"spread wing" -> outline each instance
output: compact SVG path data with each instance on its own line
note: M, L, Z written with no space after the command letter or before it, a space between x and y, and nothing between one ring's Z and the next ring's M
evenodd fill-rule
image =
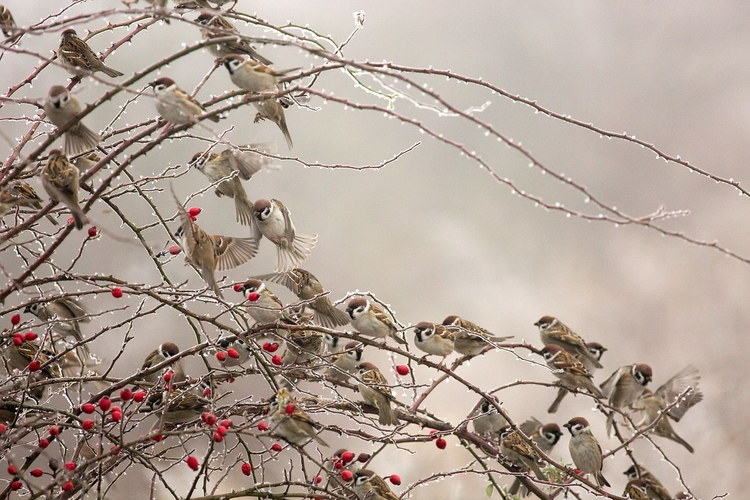
M257 241L253 238L237 238L224 236L212 235L210 237L214 240L217 266L220 271L234 268L243 264L256 255L258 248Z
M697 368L692 365L688 365L655 391L655 395L659 397L669 405L690 386L693 390L687 396L685 400L671 409L667 414L676 421L679 421L688 409L703 400L703 394L698 387L700 376Z
M599 386L607 399L611 395L614 390L617 383L621 376L631 370L632 365L628 365L621 367L617 370L606 380Z

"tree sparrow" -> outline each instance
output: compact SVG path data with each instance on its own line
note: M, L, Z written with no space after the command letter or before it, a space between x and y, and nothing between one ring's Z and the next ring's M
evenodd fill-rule
M387 381L375 364L364 362L356 366L359 372L358 390L367 404L377 408L379 415L379 423L384 426L399 425L400 422L391 408L391 401L395 400Z
M55 353L43 348L36 342L25 340L17 347L11 340L7 360L12 367L22 371L26 369L31 361L36 360L43 366L41 373L46 377L52 379L61 377L61 373L57 362L47 364L55 355Z
M525 472L533 471L537 478L546 482L547 479L540 467L540 458L538 454L530 444L525 441L521 435L510 427L504 427L500 432L500 453L509 461L521 469Z
M50 151L48 161L43 168L41 172L42 185L47 193L53 200L61 203L67 207L73 217L77 229L82 229L84 225L88 224L88 219L79 206L78 194L79 188L79 171L60 150L55 150Z
M293 142L285 119L284 106L277 98L271 97L265 99L252 102L257 111L254 121L256 123L265 119L269 119L277 125L283 133L289 149L291 150L293 146Z
M597 398L603 398L604 396L600 390L596 387L592 381L592 376L580 362L571 354L563 349L558 345L551 344L545 346L540 352L543 356L549 367L553 370L553 374L560 380L563 386L558 392L558 396L548 410L549 413L555 413L565 395L567 390L585 389Z
M78 301L70 297L64 297L44 303L39 302L28 305L23 312L33 314L42 321L49 322L53 331L65 337L72 337L78 342L84 342L79 323L86 323L91 320L87 316L88 312L82 307ZM82 344L83 351L88 353L88 345Z
M97 147L102 137L88 128L76 117L83 109L78 98L62 86L56 85L51 87L43 107L47 117L56 127L61 128L71 121L76 122L64 133L64 150L67 155L74 156L79 155Z
M283 203L275 199L270 200L260 199L253 204L253 211L255 219L254 231L255 237L259 242L262 235L275 244L277 249L277 262L275 271L280 272L288 271L298 266L309 258L317 240L317 235L297 235L288 210Z
M351 323L355 330L363 335L380 339L385 339L388 335L401 344L407 344L406 340L399 336L395 325L385 312L376 304L363 297L356 297L351 300L348 305L346 311L351 319Z
M605 395L608 395L608 404L613 408L618 409L622 409L633 404L642 394L646 386L652 379L652 371L651 367L645 364L634 364L624 366L615 371L607 380L600 385ZM612 425L614 421L615 413L613 410L608 416L607 421L607 434L611 435Z
M9 183L3 191L0 191L0 197L3 193L10 194L13 198L17 198L23 200L25 200L18 205L29 206L38 210L42 210L42 200L33 188L27 183L22 180L14 180ZM45 215L53 225L59 225L56 219L49 214ZM0 202L0 216L4 215L3 208Z
M158 364L178 354L180 350L177 345L171 342L164 342L156 349L147 355L141 367L141 371L145 371ZM172 381L176 383L186 380L186 376L179 358L163 370L171 370L173 373ZM139 379L154 384L161 378L160 372L153 372Z
M539 320L534 325L539 327L541 339L544 345L548 345L553 344L558 345L573 355L588 358L591 363L597 368L602 368L602 366L592 353L588 349L583 339L557 319L550 316L544 316Z
M160 415L163 410L163 421L170 424L188 423L193 421L200 417L202 413L209 410L211 406L211 402L191 390L184 390L179 392L171 392L165 391L161 394L157 395L149 400L148 405L152 411L157 411ZM167 403L166 409L162 409L166 399Z
M636 424L637 427L645 427L652 424L655 420L661 416L661 412L666 409L669 404L665 399L645 388L643 393L632 406L639 411L642 417L641 421ZM670 411L662 417L651 432L659 436L664 437L684 446L690 453L694 453L694 448L686 441L675 432L669 419L673 418Z
M285 388L281 388L272 400L270 404L271 409L270 420L271 424L269 429L272 434L282 438L291 443L301 446L311 438L323 446L330 446L317 434L316 429L321 429L322 425L314 421L301 409L299 405L291 396ZM292 404L291 411L289 406L290 402Z
M477 434L485 436L494 436L504 427L509 426L507 421L488 400L484 399L477 411L472 421L474 432Z
M553 448L557 443L562 435L560 427L555 423L551 423L543 424L532 416L531 418L520 425L519 427L523 433L534 441L540 450L549 455ZM522 482L516 477L508 491L512 495L517 495L522 489ZM529 493L523 488L522 496L525 496Z
M359 498L370 500L397 500L400 498L392 492L386 482L379 476L369 469L361 469L354 474L354 488Z
M628 469L624 473L631 482L642 480L639 484L645 487L646 498L650 500L672 500L672 496L654 475L640 465L633 465Z
M593 357L596 361L600 363L603 355L607 350L600 343L596 342L587 342L586 347L588 351ZM589 372L593 374L597 368L589 357L581 355L576 355L576 358L586 367Z
M111 78L124 75L123 73L108 67L101 60L84 41L80 39L74 29L67 29L61 33L61 39L57 54L58 59L64 64L71 73L77 76L81 76L91 72L101 71ZM86 71L79 71L82 69Z
M153 88L156 98L156 108L159 114L169 123L174 125L191 124L196 122L198 117L206 112L202 105L193 97L179 88L173 80L169 78L160 78L148 84ZM219 122L219 117L215 116L211 116L207 118L214 122Z
M31 199L12 193L9 189L0 191L0 219L14 208L22 206L34 208L39 203Z
M491 347L495 343L506 341L514 336L499 337L492 334L488 331L472 322L455 315L452 315L445 318L442 324L454 332L454 349L457 353L468 356L475 356L484 352L487 347Z
M265 281L270 281L278 283L290 289L300 300L307 301L312 299L317 296L320 296L305 305L316 312L315 317L317 322L323 326L329 328L334 328L349 323L349 316L344 312L335 308L326 294L320 297L325 291L318 279L312 273L300 268L296 268L289 271L269 274L259 277Z
M249 359L252 354L252 350L250 346L244 342L241 338L234 336L221 338L218 343L221 348L225 350L234 349L237 353L238 357L234 358L235 357L228 356L222 361L219 362L226 368L243 365Z
M249 92L257 94L279 90L279 80L288 74L298 70L301 68L296 68L280 71L272 68L266 65L251 59L246 59L237 54L232 54L224 57L222 61L229 73L231 81L238 87Z
M234 54L245 54L258 61L266 65L270 65L273 63L262 56L245 40L241 38L242 35L232 23L222 16L216 13L204 12L194 21L204 27L200 32L204 40L226 38L230 36L237 35L236 39L226 42L212 44L208 46L209 51L216 57L220 58Z
M346 344L343 351L332 356L331 361L331 365L326 372L326 377L338 381L346 381L351 377L357 375L358 371L357 365L362 361L363 345L358 342L353 341Z
M237 267L243 264L255 256L258 248L256 238L238 238L208 234L195 223L179 202L173 192L176 201L181 222L180 231L182 248L185 253L187 261L197 269L202 277L219 298L224 298L214 275L215 270L220 271Z
M647 485L645 481L641 479L634 479L627 483L623 495L626 499L635 500L648 500L651 498L648 494L648 489ZM671 496L667 498L671 500Z
M251 278L239 287L247 301L244 305L249 315L259 324L269 324L274 323L280 319L282 314L283 304L281 300L269 289L263 281L257 279ZM250 299L251 294L255 294L258 296L256 300L252 301Z
M570 420L564 425L570 432L572 437L569 443L569 449L571 457L577 469L581 470L585 474L592 474L598 486L611 486L602 474L602 452L601 447L591 431L588 421L582 417L575 417Z
M429 354L440 356L444 358L453 352L454 345L453 332L442 325L425 322L420 322L414 328L416 347Z
M282 357L282 361L284 366L292 364L304 364L319 359L324 350L324 343L322 335L317 332L306 330L290 331L287 335L286 351Z

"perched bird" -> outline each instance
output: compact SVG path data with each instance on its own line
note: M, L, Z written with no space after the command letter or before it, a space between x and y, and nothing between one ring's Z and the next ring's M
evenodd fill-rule
M252 102L257 111L254 121L256 123L265 119L269 119L279 127L283 134L290 150L293 148L293 143L286 121L284 110L284 106L279 99L271 97Z
M482 403L475 414L472 422L475 433L485 436L494 436L504 427L508 426L507 420L499 413L494 405L486 399L483 399Z
M50 151L48 161L43 168L41 172L42 185L47 193L53 200L61 203L67 207L73 217L77 229L82 229L84 225L88 224L88 219L79 206L78 194L79 188L79 171L60 150L55 150Z
M0 28L5 37L9 37L13 36L17 30L16 29L16 24L12 15L9 9L2 5L0 5Z
M89 153L80 155L73 159L73 163L79 171L79 175L83 175L89 170L96 165L101 161L101 157L95 152L91 152ZM102 171L100 167L96 172L94 172L91 178L93 179L95 177ZM108 167L106 164L101 167Z
M254 257L257 252L257 241L253 238L238 238L208 234L194 222L177 199L173 192L176 201L181 222L180 231L182 246L186 256L186 260L197 269L204 280L219 298L224 298L214 276L214 272L238 267Z
M250 346L244 342L241 338L233 336L220 339L218 343L221 348L228 352L231 348L237 353L236 357L229 355L222 361L219 362L226 368L243 365L249 359L252 354L252 350Z
M604 353L608 350L599 343L597 342L587 342L586 347L588 351L597 362L601 363L601 359ZM575 356L586 368L592 375L597 368L590 357L579 354Z
M523 433L534 441L540 450L549 455L553 448L557 443L562 435L560 427L555 423L551 423L543 424L532 416L531 418L520 425L519 427ZM512 495L516 495L522 490L522 495L526 496L528 493L523 486L520 480L517 477L512 484L508 491Z
M1 201L4 194L2 193L10 194L12 198L25 200L18 206L29 206L38 210L42 210L42 200L33 188L27 183L22 180L17 179L9 183L3 191L0 191L0 199ZM56 219L49 214L45 215L49 221L55 225L59 224ZM4 215L4 211L3 202L0 201L0 216Z
M289 74L301 68L296 68L285 70L276 70L262 63L250 59L246 59L237 54L231 54L226 56L221 60L228 71L232 82L241 89L256 94L281 90L279 86L279 80Z
M340 381L346 381L351 377L357 375L358 371L357 365L361 362L363 353L363 344L353 341L346 344L343 351L335 354L331 358L331 366L326 370L326 378Z
M645 387L652 379L652 370L650 366L645 364L634 364L624 366L615 371L607 380L600 385L605 395L609 396L608 402L609 406L615 409L622 409L633 404L641 395L645 389ZM610 435L612 427L614 421L615 411L611 411L607 419L607 434Z
M179 88L173 80L169 78L160 78L148 84L153 88L156 99L156 108L161 117L169 123L174 125L191 124L196 123L198 117L206 112L202 105L193 97ZM211 116L207 118L214 122L219 122L219 116Z
M573 355L587 358L596 368L602 368L601 364L596 358L588 349L584 340L578 335L565 325L555 318L550 316L544 316L539 320L534 325L539 327L541 339L544 345L556 344Z
M64 134L64 150L66 154L72 156L79 155L97 147L102 137L85 126L77 116L83 109L78 98L61 85L56 85L51 87L43 107L47 117L56 127L61 128L70 122L75 122Z
M67 29L62 32L60 44L56 54L58 58L67 68L71 73L77 76L85 75L89 72L93 72L100 71L113 78L124 74L106 66L99 57L97 57L87 43L80 39L74 29Z
M623 493L623 496L628 499L635 500L648 500L651 498L648 494L648 489L647 485L645 481L641 479L635 479L628 482ZM671 496L667 498L671 500Z
M41 347L37 342L25 340L19 345L15 345L12 341L9 347L7 360L12 367L22 371L28 368L29 364L34 360L38 361L42 367L41 374L47 378L53 379L61 376L60 368L57 362L48 363L55 357L55 353Z
M283 303L266 285L263 281L257 279L251 278L239 287L247 300L245 307L249 315L259 324L269 324L278 321L282 315Z
M339 352L343 350L344 345L342 343L342 338L338 336L329 333L325 333L323 336L327 351L333 353Z
M570 420L564 425L570 432L572 437L569 443L569 449L571 457L577 469L581 470L585 474L592 474L598 486L611 486L602 474L602 452L601 447L591 431L588 421L582 417L575 417Z
M141 367L141 371L147 370L177 355L180 351L177 345L171 342L164 342L156 349L147 355ZM176 360L163 370L171 370L173 373L172 381L176 383L186 380L186 376L181 364L181 360ZM151 383L156 383L160 378L160 372L153 372L139 379Z
M457 353L468 356L475 356L481 354L487 347L491 347L493 343L497 343L505 341L514 337L510 336L501 337L496 336L472 322L455 315L452 315L445 318L442 323L446 327L454 332L453 336L454 340L454 349Z
M259 54L247 41L241 38L241 34L233 24L224 17L216 13L204 12L194 21L202 26L201 33L204 40L215 40L221 38L225 38L236 35L236 39L208 45L209 51L217 58L228 56L232 54L245 54L258 61L266 65L272 64L272 62Z
M359 372L358 389L364 400L368 404L375 407L378 411L379 415L379 423L382 425L399 425L400 422L391 408L391 401L395 400L391 390L388 386L387 381L375 364L364 362L356 366Z
M207 153L199 152L194 155L190 163L207 177L212 184L230 176L234 172L238 172L236 176L225 180L216 185L215 193L218 197L225 196L234 199L237 221L244 225L250 226L253 222L253 206L240 180L249 180L253 174L260 170L264 163L259 161L255 161L254 157L247 153L227 149L219 153Z
M370 500L397 500L400 498L392 492L386 482L379 476L369 469L361 469L354 474L354 488L359 498Z
M275 272L285 272L296 267L309 258L317 241L317 235L297 235L288 210L283 203L275 199L268 200L260 199L253 204L253 213L255 218L254 233L255 238L260 242L261 236L263 236L275 244L277 249L277 262Z
M318 279L312 273L300 268L296 268L289 271L260 276L259 280L270 281L281 284L289 289L302 301L310 301L305 305L314 310L316 321L324 327L333 328L349 323L349 316L344 312L335 308L326 294L321 296L325 291Z
M580 362L570 353L564 350L559 345L553 344L545 346L540 352L543 356L549 367L553 370L553 374L559 379L563 387L559 389L557 397L548 410L549 413L555 413L568 390L574 390L585 389L597 398L603 398L604 396L600 390L596 387L592 381L592 376Z
M83 342L83 337L79 323L86 323L91 320L87 316L88 312L82 306L78 301L71 297L64 297L44 303L39 302L28 305L23 312L33 314L42 321L49 322L53 331L65 337L72 337L78 342ZM84 352L88 353L88 345L82 344Z
M157 395L149 400L148 405L152 411L158 411L163 417L163 421L170 424L187 423L194 421L204 412L210 409L211 402L191 390L185 390L178 392L169 392L165 391L161 394ZM166 408L163 407L166 400Z
M623 473L628 477L628 479L632 482L640 480L640 485L644 487L648 500L672 500L672 497L668 491L655 476L643 467L639 465L633 465Z
M308 441L308 439L312 439L324 446L329 446L317 433L315 429L320 429L322 426L310 418L293 399L285 388L281 388L275 397L270 401L270 429L271 434L278 436L293 444L301 445Z
M346 311L351 319L351 323L356 331L366 336L383 339L389 336L401 344L408 344L405 340L398 335L397 329L394 323L386 313L376 304L363 297L356 297L351 300L348 305Z
M286 345L287 349L282 357L282 361L284 366L291 364L304 364L319 359L324 350L324 343L322 335L320 333L308 330L295 330L288 333L286 337L287 342Z
M500 453L509 461L521 469L525 472L533 471L538 479L543 480L547 479L540 467L540 458L538 454L530 444L525 441L521 435L510 427L504 427L500 432Z
M453 332L442 325L425 322L420 322L414 328L416 347L429 354L440 356L444 358L453 352L454 344Z
M0 191L0 217L4 216L14 208L24 206L33 208L38 202L32 199L27 198L18 194L12 193L10 189Z

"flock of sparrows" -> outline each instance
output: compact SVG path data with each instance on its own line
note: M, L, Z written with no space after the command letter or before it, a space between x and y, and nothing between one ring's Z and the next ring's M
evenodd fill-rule
M241 309L284 347L277 393L266 401L271 434L300 447L312 441L329 446L319 434L323 426L311 418L292 394L299 379L322 370L323 378L334 383L353 382L365 404L377 410L379 426L409 425L386 377L375 364L364 360L364 344L355 340L344 344L334 330L349 324L363 337L406 346L405 330L373 299L359 295L349 300L345 312L333 305L323 285L311 272L298 267L310 257L318 236L297 234L287 207L277 199L251 201L242 185L268 162L263 156L228 148L221 152L197 152L190 162L216 186L216 195L234 199L237 222L252 228L251 236L244 238L207 234L176 198L180 227L176 234L187 259L218 298L224 297L214 273L240 266L256 255L262 238L270 240L278 249L275 272L250 278L236 289L245 295ZM654 375L647 364L624 365L597 387L592 378L606 349L599 343L588 343L553 316L545 316L536 322L544 348L538 350L559 382L557 395L548 411L555 414L567 394L583 392L603 402L608 435L614 427L615 417L630 408L641 419L633 427L677 442L693 453L693 448L675 432L669 420L679 421L688 409L702 399L697 368L689 366L652 392L646 387ZM100 162L94 151L103 139L78 118L84 107L68 88L53 85L43 106L47 119L64 132L63 149L52 150L39 176L48 196L68 208L78 230L89 223L79 204L79 174ZM203 11L196 20L206 40L222 40L207 46L227 70L234 85L254 96L259 119L268 118L279 126L290 149L292 144L284 113L291 100L276 94L283 90L280 80L299 69L278 71L240 36L235 27L216 11ZM80 326L91 318L88 311L73 295L49 300L40 297L23 310L34 315L64 340L73 340L73 355L52 362L58 354L30 338L6 345L2 355L10 366L24 372L33 361L42 365L35 378L55 379L69 370L87 366L91 355ZM564 433L556 423L543 424L534 418L514 427L499 413L497 401L483 400L470 417L475 433L497 443L500 456L516 470L548 482L538 450L548 455ZM181 348L166 341L147 356L142 365L140 381L156 388L146 405L161 416L159 425L190 424L213 406L204 392L190 388L173 392L159 389L168 369L171 385L191 382L177 357ZM511 336L498 336L462 317L450 315L441 323L421 322L412 327L415 348L443 360L453 353L472 358L503 346ZM195 125L204 118L217 122L220 116L208 114L202 105L167 77L151 82L159 115L171 125ZM603 451L585 418L576 416L563 425L570 433L569 453L580 475L589 475L598 487L611 486L603 474ZM58 60L77 77L99 72L113 78L124 74L107 66L72 29L65 29L57 53ZM623 495L632 499L672 499L659 480L637 463L625 472L629 480ZM249 337L225 337L215 347L232 355L219 360L224 369L238 368L258 358L258 344ZM0 217L18 206L41 210L41 199L27 183L16 179L0 192ZM368 468L354 471L352 487L361 499L398 499L383 479ZM281 284L298 296L300 303L285 305L267 284ZM14 23L9 11L0 5L0 20L6 37L14 36ZM509 489L515 495L524 487L517 478ZM204 9L211 6L197 1L195 7ZM158 10L167 3L152 2ZM39 400L44 391L32 394Z

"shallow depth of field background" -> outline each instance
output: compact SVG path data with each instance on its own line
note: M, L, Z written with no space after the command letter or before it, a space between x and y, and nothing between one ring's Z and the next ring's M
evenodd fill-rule
M246 186L250 199L278 197L290 208L298 233L318 233L319 242L307 267L337 299L356 289L370 291L392 306L401 322L438 321L457 313L499 334L540 343L534 322L547 313L556 316L586 338L606 345L605 369L595 375L599 382L622 364L641 362L653 365L653 390L690 362L700 368L705 399L674 427L696 450L695 456L668 440L654 437L681 470L698 498L744 491L750 442L746 424L750 403L748 376L750 265L641 227L589 222L545 210L516 195L458 152L380 113L356 111L313 98L320 111L287 110L287 118L295 146L291 153L307 162L376 165L420 140L420 147L379 171L322 170L285 162L281 169L258 173ZM367 21L343 53L348 58L444 69L485 80L547 108L614 132L627 132L716 175L748 183L748 136L750 129L750 6L742 2L626 2L476 1L471 3L371 1L288 2L240 0L237 8L279 24L291 21L343 42L354 27L353 12L363 10ZM689 216L662 222L663 226L750 256L747 224L750 202L734 190L659 159L641 147L556 121L497 95L438 77L420 78L460 110L490 105L476 115L531 152L539 162L587 187L597 198L634 216L646 216L663 205L669 210L690 210ZM394 111L417 119L481 155L497 173L534 195L595 215L601 212L575 192L529 165L529 161L460 118L442 117L397 99ZM380 474L400 473L405 485L434 471L449 470L469 462L470 455L449 436L447 450L438 453L432 442L384 452L371 466ZM107 59L107 64L128 74L200 38L197 27L175 23L155 26ZM143 248L116 243L104 236L89 248L79 272L111 273L134 282L157 283ZM148 352L170 337L184 348L195 340L178 315L167 312L156 321L140 321L115 374L131 374ZM553 381L553 375L503 352L492 352L462 368L460 374L488 389L519 379ZM519 387L498 394L511 415L520 422L533 415L544 421L556 391L540 387ZM211 232L242 237L248 230L235 223L233 203L209 193L190 203L204 207L198 223ZM236 109L226 122L238 126L229 136L237 144L273 140L280 154L288 153L280 133L273 123L252 124L253 108ZM411 498L482 498L486 482L468 473L417 489ZM451 382L427 400L427 409L458 424L476 402L475 396ZM132 167L134 175L151 175L170 164L186 164L202 145L184 140L166 144ZM210 68L214 57L202 50L160 72L190 91ZM588 418L604 449L617 445L605 439L604 418L592 412L588 400L568 396L553 419L561 424L577 414ZM675 471L643 440L634 451L674 495L679 490ZM355 89L343 72L324 73L316 87L351 99L386 105ZM230 282L271 271L276 253L266 240L257 258L226 274ZM5 55L0 86L5 89L27 76L38 61L31 56ZM312 61L294 48L258 47L279 69L309 65ZM5 1L20 25L29 24L48 14L49 2ZM67 75L60 67L48 67L22 95L42 98L52 84L66 83ZM628 462L622 454L605 462L604 473L618 495L623 490ZM150 477L133 473L112 492L112 498L136 498L133 488L147 488ZM24 38L24 46L46 55L57 47L59 33ZM202 187L206 179L195 170L173 183L182 198ZM199 277L178 258L167 267L173 279L203 286ZM233 85L221 67L198 96L203 100ZM131 123L156 114L150 94L131 107L125 121ZM91 214L97 225L131 236L100 203ZM124 331L91 346L107 361L118 351ZM94 112L85 122L101 129L125 98ZM152 220L150 210L136 199L126 208L141 222ZM118 7L115 0L79 4L71 13ZM126 34L123 30L89 41L97 52ZM87 334L129 313L121 312L99 318L83 330ZM86 103L102 91L89 79L78 95ZM569 462L567 433L552 455ZM366 350L391 379L386 356ZM154 196L169 216L173 213L168 195ZM341 446L370 452L370 445L342 440ZM164 233L149 234L157 250L167 242ZM91 307L123 305L102 296ZM65 244L58 259L69 259L76 246ZM426 382L435 372L418 368L417 379ZM187 364L195 374L205 369L197 358ZM239 26L247 34L263 36L261 28ZM270 396L270 388L258 385L257 398ZM192 478L186 466L170 473ZM285 290L272 286L286 301L294 298ZM23 112L6 106L2 116ZM336 450L337 437L324 435ZM20 135L26 126L5 133Z

